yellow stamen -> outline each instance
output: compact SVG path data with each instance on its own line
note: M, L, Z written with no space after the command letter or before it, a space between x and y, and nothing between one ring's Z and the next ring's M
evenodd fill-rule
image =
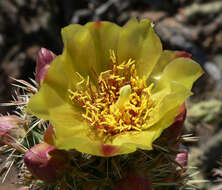
M77 86L85 84L84 90L77 89L76 91L68 90L71 101L79 103L85 109L85 113L81 116L93 127L105 134L114 135L128 131L140 131L146 128L146 121L150 118L149 116L153 109L154 104L151 98L151 92L153 85L147 86L145 77L141 79L137 76L135 64L135 60L130 59L119 64L118 63L114 51L110 49L110 58L112 62L112 69L103 72L99 74L98 81L98 87L97 91L91 89L89 77L88 76L86 81L79 73L76 73L80 79L80 82L77 83Z
M116 64L117 63L116 56L114 50L110 50L110 58L112 62L112 63Z

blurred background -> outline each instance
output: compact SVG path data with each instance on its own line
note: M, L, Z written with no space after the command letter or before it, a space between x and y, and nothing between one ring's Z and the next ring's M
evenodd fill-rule
M38 50L42 47L49 49L56 54L60 54L63 47L60 32L61 28L72 23L77 23L84 24L89 21L106 20L122 25L128 21L131 17L146 18L153 20L155 24L155 29L163 43L164 49L179 50L186 51L192 54L194 59L204 68L205 74L196 83L193 89L194 94L187 103L188 109L188 117L185 124L185 132L189 134L193 134L200 137L200 141L186 144L189 150L189 166L199 168L200 172L192 176L190 183L197 186L200 190L222 190L222 79L222 0L78 0L0 0L0 103L10 101L13 91L13 87L9 84L13 81L10 77L27 80L34 77L35 63ZM12 182L16 183L15 170L8 179L8 184ZM0 107L0 113L5 114L11 112L11 108ZM0 184L0 190L8 188L11 190L16 187L12 185L8 186Z

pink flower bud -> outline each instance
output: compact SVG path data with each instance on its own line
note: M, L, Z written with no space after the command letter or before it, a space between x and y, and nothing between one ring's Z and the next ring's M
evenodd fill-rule
M135 172L137 173L130 173L124 178L117 182L117 183L114 189L117 190L152 190L152 187L150 179L146 174L139 173Z
M36 75L35 79L38 84L42 84L41 83L44 79L47 73L51 63L56 56L53 52L45 48L41 48L38 53L37 60L36 71Z
M52 183L54 182L64 174L68 164L67 154L65 151L59 150L58 150L53 146L46 143L42 143L36 145L29 150L28 150L24 156L24 161L28 169L32 174L35 177L48 183Z
M175 160L182 166L185 168L187 167L188 163L188 152L189 151L185 150L181 153L178 153L176 156Z
M0 145L3 145L13 143L20 139L21 138L25 136L25 132L24 128L21 127L21 124L24 124L24 120L15 115L12 115L8 116L1 116L0 119Z

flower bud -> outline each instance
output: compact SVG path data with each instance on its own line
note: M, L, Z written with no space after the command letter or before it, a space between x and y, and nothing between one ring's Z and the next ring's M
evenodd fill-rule
M181 153L178 153L176 156L175 160L182 166L185 168L187 167L188 161L188 153L186 149Z
M8 116L1 116L0 119L0 145L3 145L13 143L22 138L25 136L25 131L21 126L21 124L24 124L24 120L15 115L12 115Z
M137 173L130 173L124 178L117 182L116 187L115 185L115 190L152 190L151 180L150 179L146 174L139 173L135 172Z
M36 76L35 78L36 82L40 85L41 83L44 79L47 73L51 63L56 56L53 52L45 48L41 48L38 53L37 60L36 72Z
M66 152L61 150L57 150L56 147L53 146L46 143L42 143L36 145L29 150L28 150L24 156L24 161L28 169L32 174L35 178L42 180L48 183L52 183L54 182L64 174L68 164L67 158L67 154Z

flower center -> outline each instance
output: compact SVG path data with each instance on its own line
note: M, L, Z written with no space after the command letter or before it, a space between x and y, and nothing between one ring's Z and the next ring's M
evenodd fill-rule
M69 90L71 100L81 105L86 111L82 114L83 117L90 125L106 134L115 135L127 131L140 131L145 128L146 122L149 118L149 114L153 109L153 102L150 96L153 85L147 86L145 78L141 79L137 75L135 67L135 60L130 59L126 62L120 63L122 64L117 64L116 57L114 51L110 51L110 58L112 63L112 67L111 69L101 73L98 78L98 86L96 90L92 90L92 88L89 82L89 77L86 83L84 90L80 89L75 91ZM79 84L85 83L83 79Z

